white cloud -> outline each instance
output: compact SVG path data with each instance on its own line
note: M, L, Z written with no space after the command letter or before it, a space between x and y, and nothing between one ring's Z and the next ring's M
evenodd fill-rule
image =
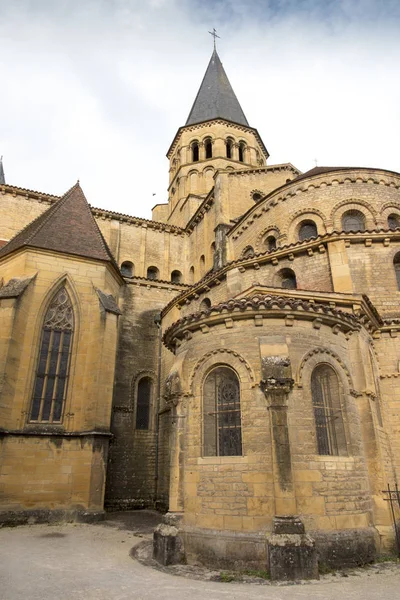
M271 154L270 163L290 161L303 170L311 168L316 157L321 165L371 165L400 171L397 144L400 132L400 85L396 77L400 55L398 3L387 0L383 6L373 1L316 2L227 0L212 2L168 0L110 0L62 1L0 0L0 46L2 85L0 96L0 154L4 155L6 178L12 184L60 195L79 178L90 204L149 218L152 204L166 200L168 165L165 154L178 127L184 124L211 55L212 41L207 31L216 26L220 35L219 52L236 93L250 123L259 130Z

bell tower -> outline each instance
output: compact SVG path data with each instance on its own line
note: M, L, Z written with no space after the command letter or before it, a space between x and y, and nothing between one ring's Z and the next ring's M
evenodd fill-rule
M169 172L168 205L157 205L153 211L153 219L166 221L171 224L184 227L213 188L215 173L220 170L240 170L264 167L269 156L268 152L256 129L250 126L230 83L214 44L214 49L203 79L185 125L180 127L167 153L170 167Z

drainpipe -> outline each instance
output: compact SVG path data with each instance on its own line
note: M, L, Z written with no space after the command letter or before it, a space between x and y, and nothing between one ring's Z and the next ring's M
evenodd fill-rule
M158 369L157 392L156 413L155 436L155 463L154 486L154 505L156 505L158 493L158 486L159 446L159 425L160 413L161 391L161 362L162 340L161 313L159 313L154 317L154 322L158 328L159 335L158 336Z

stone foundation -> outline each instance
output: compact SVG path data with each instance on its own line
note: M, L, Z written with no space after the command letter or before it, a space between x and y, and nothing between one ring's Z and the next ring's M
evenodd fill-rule
M102 510L93 511L82 509L68 510L33 509L35 510L9 511L0 512L0 527L12 527L22 525L45 524L59 524L71 522L91 523L104 520L106 512Z

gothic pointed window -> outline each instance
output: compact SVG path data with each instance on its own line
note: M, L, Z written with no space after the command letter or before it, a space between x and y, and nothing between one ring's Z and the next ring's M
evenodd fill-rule
M347 451L341 401L341 391L339 383L339 379L334 369L330 365L322 364L316 367L313 372L311 378L312 401L313 405L316 431L318 454L323 455L346 455Z
M242 456L241 416L240 401L240 387L237 375L230 367L220 366L211 371L204 382L203 393L203 399L204 447L204 456Z
M65 402L70 364L70 360L74 326L74 318L72 304L66 289L62 287L56 294L50 304L45 315L43 326L31 408L30 417L30 422L61 423Z

